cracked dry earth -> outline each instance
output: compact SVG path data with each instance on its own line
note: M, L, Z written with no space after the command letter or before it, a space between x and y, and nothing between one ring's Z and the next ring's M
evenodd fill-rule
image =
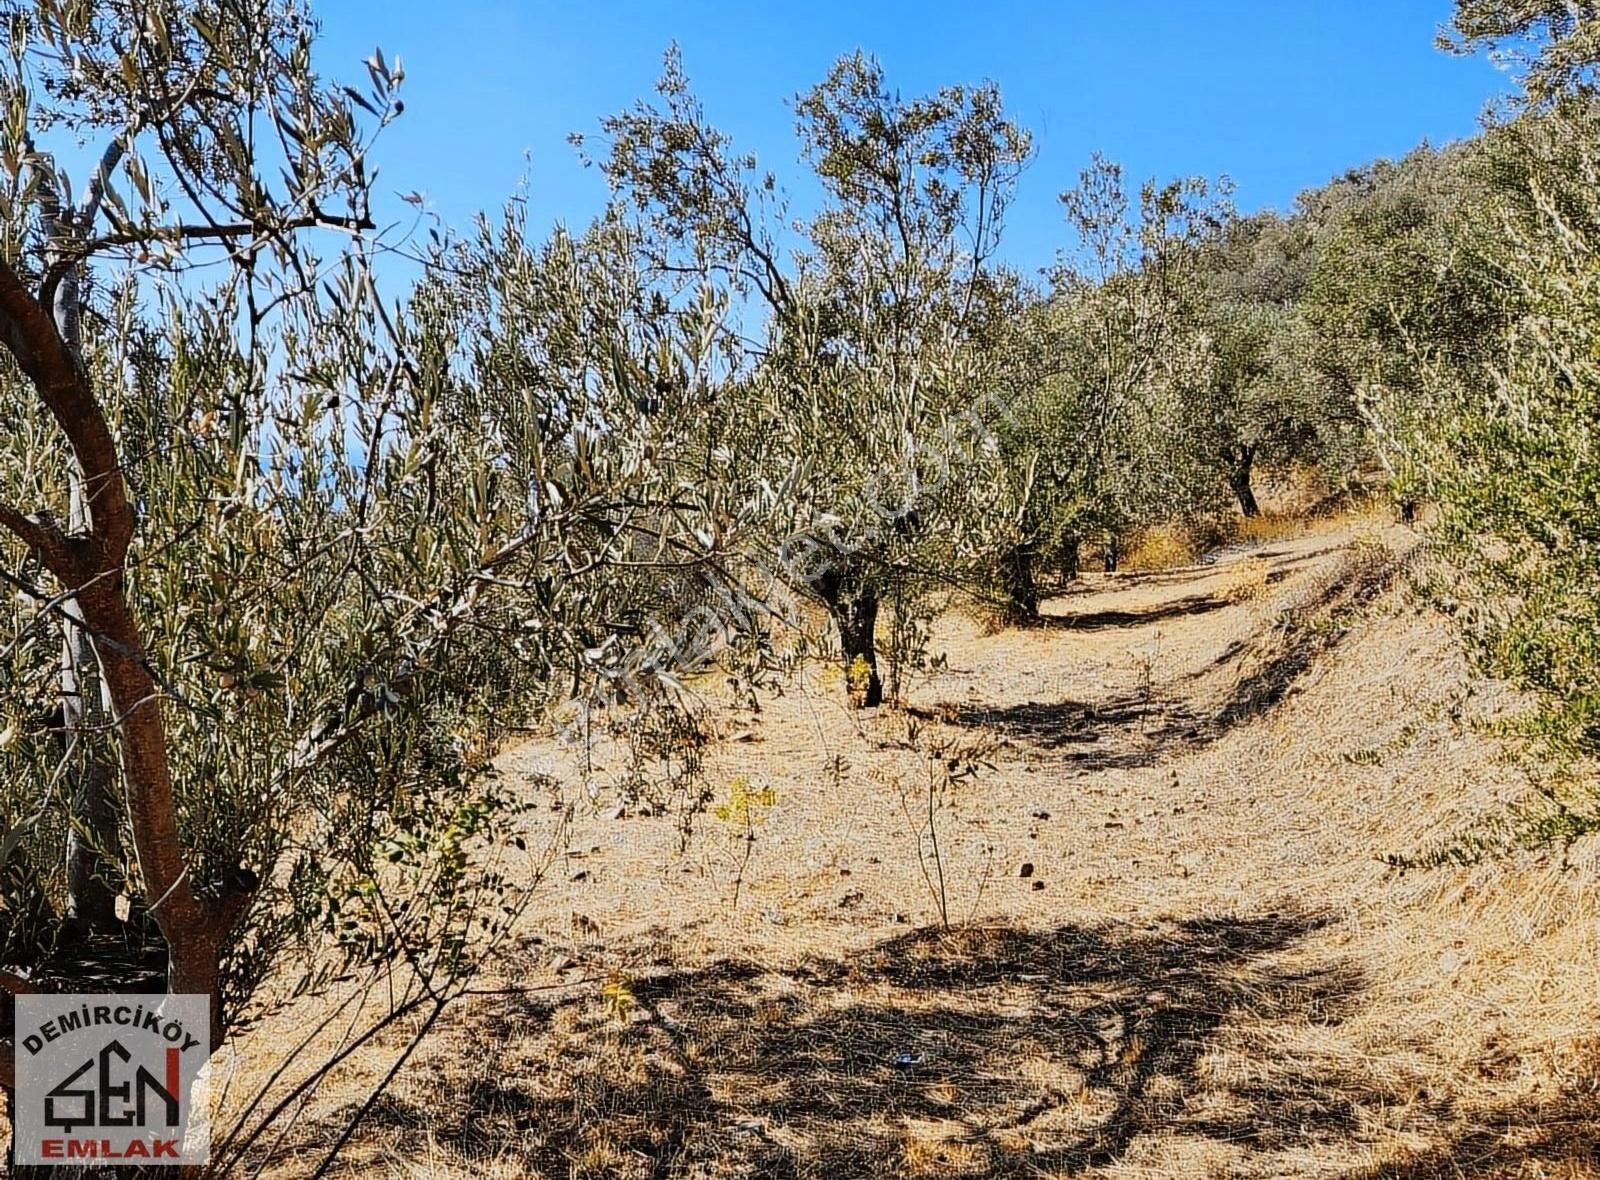
M1593 848L1463 869L1397 872L1380 858L1428 847L1526 793L1525 780L1484 726L1517 705L1505 689L1469 678L1444 626L1406 592L1404 531L1349 519L1179 570L1092 579L1049 601L1044 626L996 631L958 609L945 613L933 639L948 665L914 683L904 712L850 713L836 672L812 668L753 713L717 701L707 777L720 798L736 778L774 795L748 847L708 814L684 845L673 816L606 816L622 755L600 751L598 804L580 802L560 859L497 972L500 983L537 989L464 1000L364 1121L345 1175L705 1177L1571 1177L1600 1175ZM907 742L909 717L920 743L987 743L989 768L951 788L933 815L952 930L940 928L927 823L928 760ZM288 1142L325 1143L404 1043L398 1033L300 1118ZM536 742L502 757L511 782L572 770Z

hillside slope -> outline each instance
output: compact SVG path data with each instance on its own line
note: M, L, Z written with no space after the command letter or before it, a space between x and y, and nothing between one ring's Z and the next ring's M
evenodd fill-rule
M1396 873L1380 857L1429 846L1529 789L1482 723L1516 706L1507 691L1470 680L1441 622L1411 604L1400 569L1410 534L1345 523L1178 571L1100 579L1049 602L1047 626L995 632L958 611L942 618L933 643L949 665L915 685L908 715L851 716L834 673L808 672L755 714L718 702L707 776L722 799L735 779L774 795L753 817L754 843L711 815L685 841L672 815L604 817L610 794L578 808L562 869L543 889L501 982L539 989L471 999L368 1118L347 1174L669 1177L1036 1176L1590 1177L1600 1117L1593 848L1462 870ZM918 745L990 743L989 768L939 794L938 861L926 836L929 761L907 741L910 716ZM290 1136L314 1145L388 1060L371 1052L343 1091L323 1094ZM537 742L504 756L505 772L525 780L571 767ZM935 895L941 866L953 933L941 932ZM597 782L625 773L615 749L602 752Z

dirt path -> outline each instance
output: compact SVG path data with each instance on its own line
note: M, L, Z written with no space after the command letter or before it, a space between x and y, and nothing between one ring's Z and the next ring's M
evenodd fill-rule
M1428 844L1526 788L1474 722L1508 706L1504 693L1468 680L1440 625L1387 586L1399 540L1357 523L1230 554L1191 569L1097 580L1049 603L1046 626L994 633L959 613L942 619L933 646L949 663L914 686L906 715L851 716L835 676L813 670L754 715L721 708L708 777L722 799L735 779L775 795L749 846L708 816L685 847L670 815L613 819L581 810L561 873L542 895L505 978L571 988L461 1008L442 1042L377 1111L353 1174L682 1177L1018 1176L1590 1176L1596 1139L1593 853L1469 870L1398 875L1377 858ZM927 831L928 760L906 741L909 715L921 744L991 742L990 768L940 794L935 865ZM562 767L535 745L506 756L507 773L527 777ZM935 888L941 867L954 934L939 929Z

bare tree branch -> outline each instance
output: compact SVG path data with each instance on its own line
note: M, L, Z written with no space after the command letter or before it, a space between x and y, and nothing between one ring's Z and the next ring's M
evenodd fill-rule
M376 229L370 218L343 217L314 212L303 216L279 220L256 219L212 224L176 224L118 231L87 240L69 249L49 267L41 285L40 301L48 305L57 287L68 272L99 251L125 246L144 246L174 242L225 241L251 237L268 239L295 231L318 228L357 233Z

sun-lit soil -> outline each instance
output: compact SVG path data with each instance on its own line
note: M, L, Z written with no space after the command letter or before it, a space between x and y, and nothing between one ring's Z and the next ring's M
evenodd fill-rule
M813 667L755 713L717 703L708 777L720 800L736 778L776 796L747 846L734 826L704 815L686 845L673 815L609 817L621 754L601 751L598 802L581 804L562 858L489 984L509 990L462 1000L366 1118L335 1175L555 1177L1154 1176L1480 1177L1600 1176L1594 849L1584 845L1508 864L1399 874L1379 858L1428 846L1529 789L1482 724L1516 704L1505 691L1469 680L1443 626L1404 592L1405 532L1348 519L1295 536L1238 546L1190 568L1090 579L1049 600L1043 627L999 631L961 609L943 616L933 644L948 666L916 679L904 712L850 713L837 672ZM406 1041L399 1028L367 1049L299 1115L268 1173L303 1175ZM988 768L951 788L934 815L951 931L942 930L927 819L929 762L909 739L919 744L989 742ZM571 768L537 741L503 756L512 782ZM283 1043L282 1019L244 1039L241 1054Z

